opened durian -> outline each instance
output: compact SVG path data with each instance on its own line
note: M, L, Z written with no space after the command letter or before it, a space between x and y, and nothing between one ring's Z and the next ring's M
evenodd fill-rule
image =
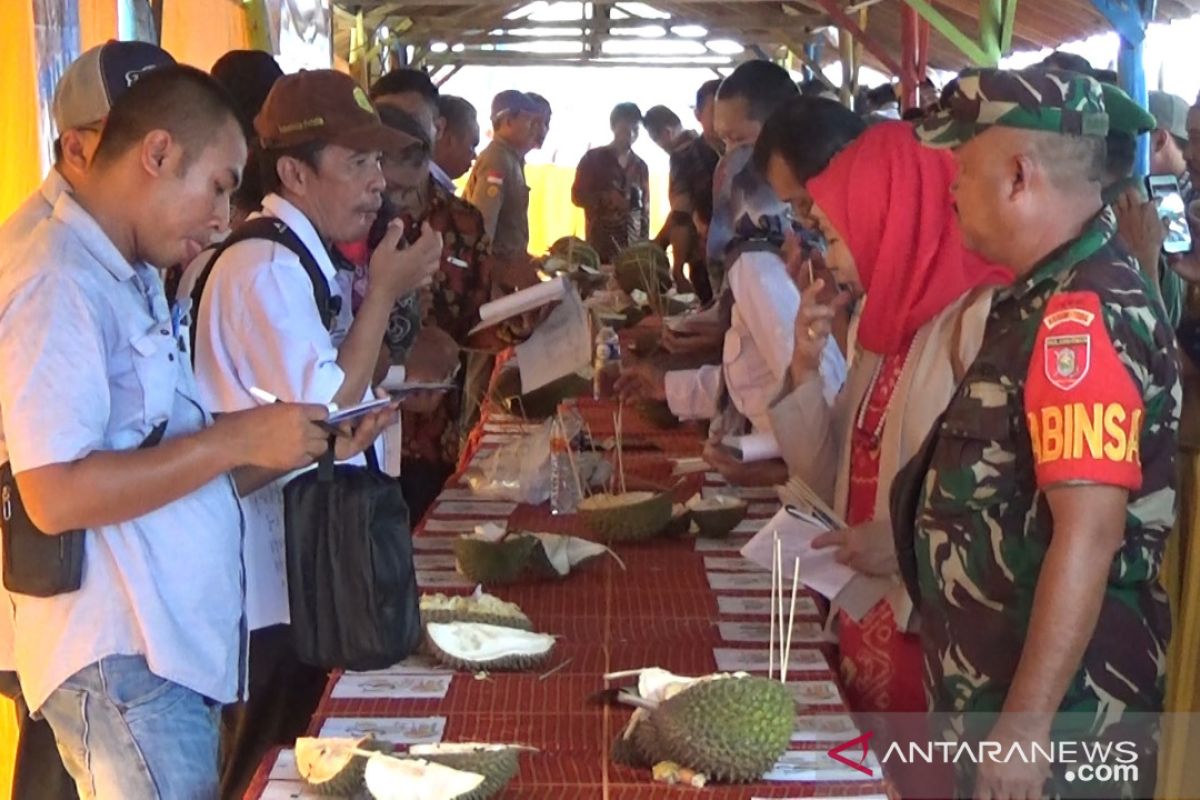
M639 541L653 537L663 531L672 519L672 503L670 494L666 492L634 491L617 494L599 494L583 499L578 506L578 513L589 527L609 542Z
M615 275L618 283L625 292L631 294L637 289L653 296L664 295L672 285L670 262L665 251L653 242L642 242L630 246L621 251L614 260Z
M392 751L392 745L369 737L357 738L327 738L301 737L295 741L295 755L297 770L307 786L317 794L328 796L354 796L363 790L367 758L360 753L365 750Z
M584 266L593 270L599 270L601 263L600 257L596 250L585 241L573 236L567 236L559 239L553 243L549 249L549 254L564 260L573 266Z
M482 587L478 587L471 596L450 596L440 593L422 595L420 599L420 612L423 623L470 622L488 624L527 630L532 630L532 622L515 603L508 602L482 591Z
M483 775L457 770L442 764L420 759L410 759L385 756L372 756L367 762L365 770L365 784L374 800L457 800L468 797L482 785L485 779Z
M691 519L690 513L685 504L679 503L672 504L672 513L670 521L662 533L668 536L684 536L690 532Z
M440 743L410 746L409 755L456 769L481 775L485 778L480 785L467 794L459 796L458 800L487 800L502 791L518 771L518 754L521 748L502 744L464 743Z
M694 497L688 501L687 506L691 519L696 525L699 537L714 538L726 537L745 517L748 509L746 501L737 497L725 495L717 495L707 498Z
M556 579L566 577L574 567L592 558L611 552L607 547L581 538L549 533L523 533L510 535L498 542L479 536L463 536L454 545L458 571L470 579L486 585L501 585L527 580Z
M456 622L452 623L431 623L426 626L426 642L433 656L443 663L457 670L473 672L488 671L516 671L535 668L546 661L554 648L555 640L553 636L492 625Z
M756 781L771 769L788 748L793 728L795 711L794 700L785 686L778 681L748 676L723 676L711 679L701 679L665 700L652 712L654 740L663 757L718 780L734 782Z

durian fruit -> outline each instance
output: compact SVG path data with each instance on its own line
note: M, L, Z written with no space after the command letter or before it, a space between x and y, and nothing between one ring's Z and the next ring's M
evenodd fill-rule
M421 759L401 758L377 755L368 759L365 771L366 786L374 800L455 800L471 796L485 781L484 776L475 773L460 771L444 765Z
M635 491L618 494L597 494L584 499L578 505L578 512L586 525L609 542L628 542L648 539L662 532L672 519L672 499L668 492Z
M541 543L534 537L513 534L497 542L471 536L462 536L454 541L453 546L459 572L471 581L487 586L511 584L526 578L529 567L536 551L541 549Z
M528 393L522 393L519 371L515 368L502 370L497 377L494 391L494 395L509 413L522 416L528 419L542 419L555 415L561 401L575 397L591 396L593 389L591 377L573 373L557 379L546 385Z
M717 495L709 498L694 497L686 503L692 520L697 525L698 536L706 538L722 538L728 535L746 516L748 505L742 498L724 495Z
M687 535L690 531L691 518L690 513L685 505L681 503L676 503L672 505L672 514L671 519L666 528L664 529L663 534L667 536L682 536Z
M589 560L608 554L624 567L619 558L606 546L578 537L549 533L533 533L528 535L537 539L542 545L541 554L535 553L535 560L544 559L543 571L548 569L552 571L551 577L566 577L573 568Z
M489 671L518 671L536 668L548 659L555 645L555 638L550 635L491 625L472 623L431 623L426 626L426 641L431 653L438 661L456 670L472 672Z
M477 587L475 592L469 596L450 596L440 593L422 595L420 599L420 612L423 623L470 622L488 624L527 630L533 630L532 622L515 603L508 602L482 591L482 587Z
M700 680L659 704L652 714L656 742L667 760L671 760L717 780L732 782L751 782L759 779L771 769L788 748L794 723L795 705L790 693L781 682L763 678L732 676Z
M481 785L467 794L458 796L457 800L487 800L502 791L517 773L519 748L510 745L474 743L439 743L409 746L409 755L463 771L482 775L484 779Z
M369 737L357 738L329 738L301 737L296 740L294 749L297 769L302 779L313 792L325 796L353 796L362 791L367 760L359 751L372 750L387 752L393 749L393 745Z
M665 251L653 242L642 242L628 246L618 253L614 261L616 279L622 290L630 294L638 288L652 297L663 296L672 285L669 260Z
M553 243L549 249L549 254L558 258L563 259L574 266L585 266L594 270L600 270L601 260L597 251L585 241L573 236L567 236L559 239Z

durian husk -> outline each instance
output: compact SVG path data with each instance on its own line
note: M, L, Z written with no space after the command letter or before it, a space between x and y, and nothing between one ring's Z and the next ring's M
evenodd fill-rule
M697 535L702 538L725 538L746 516L748 509L748 504L740 498L727 498L736 501L722 507L709 509L689 507L690 519L695 522L698 530Z
M431 622L439 623L463 622L468 623L487 624L527 631L533 631L532 621L525 615L516 616L464 610L439 609L421 612L421 618L423 626Z
M544 652L535 654L515 654L488 660L472 660L463 655L451 653L441 648L429 633L429 626L426 626L425 646L431 656L443 664L457 671L471 672L496 671L513 672L533 670L547 662L554 650L553 642Z
M663 531L663 535L668 536L685 536L690 532L691 516L687 508L682 504L674 504L672 507L672 516L667 526Z
M499 374L496 381L494 395L508 412L531 420L547 418L556 414L560 402L567 399L591 395L593 387L590 379L575 373L564 376L538 389L522 395L519 369L506 369Z
M472 792L456 796L455 800L488 800L501 792L518 772L518 750L514 748L495 750L479 750L468 753L448 753L444 754L419 752L415 757L434 763L438 763L457 770L478 774L484 776L484 782Z
M672 511L672 498L669 492L629 492L624 495L593 495L581 501L578 506L578 512L585 524L609 543L642 541L654 537L663 531L671 521ZM612 498L627 498L634 501L617 505L612 503Z
M549 249L550 255L567 260L570 264L586 266L592 269L599 270L601 266L601 260L597 251L585 241L573 236L567 236L559 239L553 243Z
M621 251L614 260L615 277L622 290L629 294L638 288L653 297L664 296L672 284L669 259L662 248L651 242L642 242L630 246ZM657 278L656 282L647 278Z
M494 542L472 537L460 537L454 541L453 546L459 572L471 581L487 586L511 584L523 580L535 558L535 552L541 550L541 544L536 538L525 536L510 536L498 542Z
M320 740L307 737L302 737L296 741L297 767L306 786L314 793L322 796L339 797L351 797L360 796L365 790L365 773L367 757L357 754L351 754L345 765L332 777L320 783L312 782L302 769L300 752L304 746L303 742L312 742L319 745ZM356 749L389 753L394 750L394 745L389 742L375 739L368 736L353 742Z
M729 782L750 782L758 780L775 765L788 748L794 723L795 708L794 699L786 687L778 681L755 677L733 677L698 682L662 703L652 713L655 741L661 749L661 760L670 760L720 781Z

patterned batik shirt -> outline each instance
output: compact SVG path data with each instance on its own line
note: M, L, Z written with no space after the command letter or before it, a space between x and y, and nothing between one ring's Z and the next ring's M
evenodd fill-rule
M603 263L611 263L619 251L630 245L649 239L649 176L647 164L631 151L623 167L613 145L590 149L578 164L572 192L573 203L585 210L586 224L586 241L596 249Z
M1132 258L1114 243L1115 216L1106 208L1078 239L1056 252L1023 281L997 294L981 351L952 400L938 430L916 520L915 550L927 684L934 712L1000 712L1021 657L1038 579L1055 525L1044 493L1048 487L1066 484L1107 484L1129 489L1124 542L1112 562L1097 626L1059 711L1081 712L1096 734L1128 712L1162 709L1170 610L1158 578L1166 542L1175 518L1175 464L1181 391L1174 334Z

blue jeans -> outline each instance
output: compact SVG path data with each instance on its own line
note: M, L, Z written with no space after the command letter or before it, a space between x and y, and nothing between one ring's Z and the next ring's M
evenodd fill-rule
M40 710L53 729L62 760L77 784L80 797L86 800L209 800L218 796L218 716L220 707L196 692L152 674L142 656L109 656L77 672L52 693Z

